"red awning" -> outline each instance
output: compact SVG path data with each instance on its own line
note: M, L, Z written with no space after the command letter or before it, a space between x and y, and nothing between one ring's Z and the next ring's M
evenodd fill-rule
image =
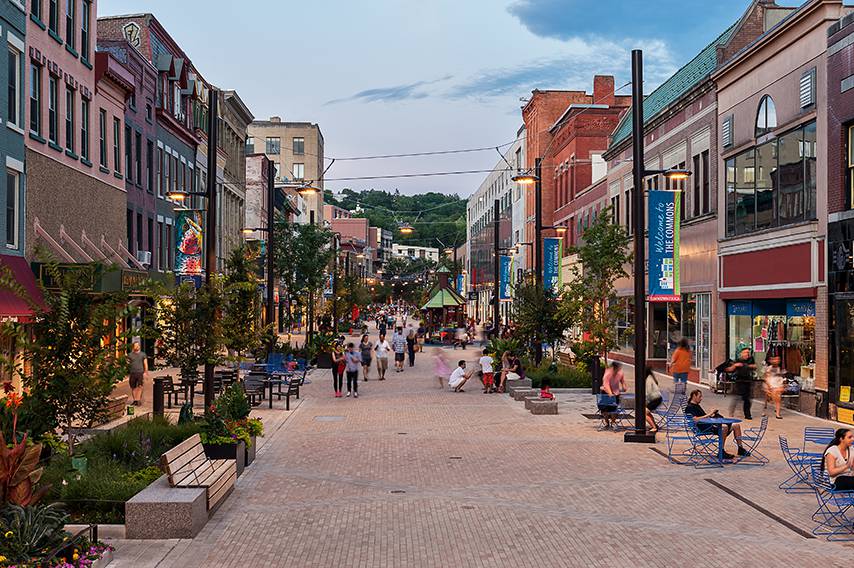
M0 255L0 266L8 268L19 285L23 287L30 299L40 305L44 304L43 296L34 276L26 260L22 257ZM21 323L27 323L33 320L33 311L28 302L21 298L10 290L0 289L0 321L11 321Z

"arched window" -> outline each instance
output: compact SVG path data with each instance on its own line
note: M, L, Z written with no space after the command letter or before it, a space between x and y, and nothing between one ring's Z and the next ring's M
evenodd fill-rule
M758 138L772 131L777 125L776 109L773 100L770 96L766 95L761 98L758 110L756 122L755 137Z

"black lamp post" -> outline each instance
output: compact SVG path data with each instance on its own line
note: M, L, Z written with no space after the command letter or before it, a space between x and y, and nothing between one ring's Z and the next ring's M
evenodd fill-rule
M635 327L634 333L635 415L635 430L626 432L624 442L655 443L655 433L646 431L645 406L646 391L645 387L646 367L646 269L644 193L644 178L653 175L663 175L671 179L680 180L686 179L690 175L689 171L676 169L662 170L645 170L644 165L643 75L642 60L642 50L632 50L632 112L633 178L634 191L631 206L633 226Z

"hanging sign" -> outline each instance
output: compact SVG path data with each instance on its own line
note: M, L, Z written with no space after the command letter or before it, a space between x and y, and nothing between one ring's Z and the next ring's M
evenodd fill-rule
M177 213L176 219L177 235L177 249L175 271L176 275L198 275L202 273L203 263L203 224L202 211L196 210L184 210Z
M463 294L464 288L464 275L460 273L457 277L457 286L456 286L458 294Z
M680 191L648 191L649 237L649 302L675 302L681 300L680 283L680 244L679 240L680 222Z
M543 281L546 290L551 292L558 293L562 283L561 276L562 242L561 238L550 237L543 239L544 253L544 270Z
M511 264L511 256L502 255L499 259L499 299L502 301L508 301L511 299L510 292Z

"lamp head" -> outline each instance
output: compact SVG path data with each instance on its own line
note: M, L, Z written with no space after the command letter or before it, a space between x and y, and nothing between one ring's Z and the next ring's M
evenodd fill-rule
M309 184L301 187L297 190L300 195L306 196L310 196L318 194L322 190Z
M401 234L408 235L413 233L414 229L411 224L407 223L408 222L404 222L399 224L398 229Z
M567 231L567 227L565 226L559 226L555 228L555 229L558 235L559 236L563 237L566 233Z
M672 168L664 171L664 176L669 179L677 181L681 180L685 180L689 178L691 174L690 170L682 169Z
M182 191L176 191L172 190L174 191L169 191L165 194L167 198L177 201L184 201L188 196L186 192Z
M523 186L527 186L535 184L540 178L529 171L520 171L510 179L515 182Z

